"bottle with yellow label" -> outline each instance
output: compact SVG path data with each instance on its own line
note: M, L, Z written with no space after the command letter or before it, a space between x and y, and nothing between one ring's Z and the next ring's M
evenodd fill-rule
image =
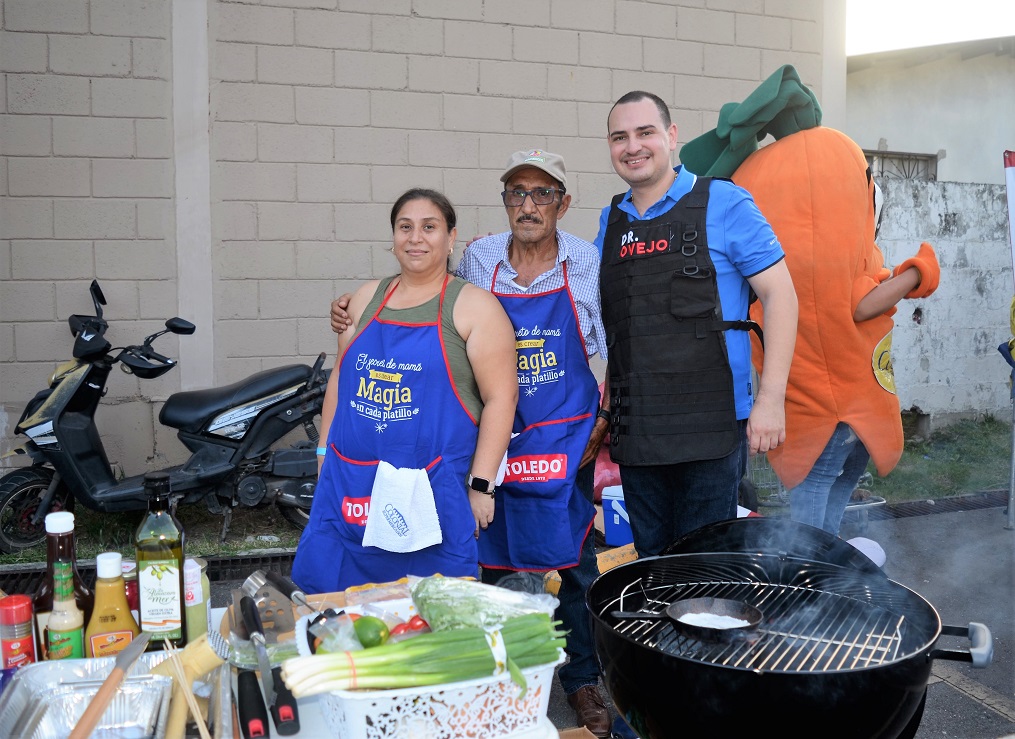
M135 536L135 547L139 593L140 630L150 634L149 651L162 650L166 641L179 648L187 644L185 624L184 542L185 538L182 526L170 509L170 476L164 472L150 472L145 475L144 485L148 498L148 511L141 521Z
M75 602L72 568L70 562L57 562L54 567L53 607L48 619L46 631L46 642L48 659L52 660L84 657L84 615Z
M132 614L127 600L121 565L122 556L116 552L104 552L96 557L96 581L94 591L94 608L85 632L85 649L87 657L106 657L118 654L141 632Z

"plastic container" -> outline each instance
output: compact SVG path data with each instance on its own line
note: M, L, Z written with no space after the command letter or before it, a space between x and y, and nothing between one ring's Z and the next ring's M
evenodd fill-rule
M321 696L321 710L332 735L350 739L455 739L459 737L507 737L537 730L546 717L555 667L565 659L562 652L557 662L522 670L527 682L526 694L518 699L520 689L508 675L416 688L381 691L335 691Z
M512 737L539 731L547 713L555 668L565 659L561 649L557 662L521 670L527 681L527 691L519 699L520 687L506 674L475 680L396 690L338 690L321 696L321 710L332 735L350 739L455 739L461 737ZM411 599L399 599L376 604L404 619L409 619L416 611ZM345 609L350 612L365 612L365 605Z
M130 610L122 573L121 555L117 552L103 552L96 557L96 581L94 590L95 600L92 614L85 631L85 657L113 657L124 649L140 632L138 625Z
M603 488L602 493L602 506L604 522L604 535L606 543L611 546L623 546L633 542L633 537L624 499L622 486L617 485Z

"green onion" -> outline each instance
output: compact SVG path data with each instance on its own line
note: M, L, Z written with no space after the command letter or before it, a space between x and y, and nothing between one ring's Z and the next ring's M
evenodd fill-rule
M398 642L358 651L316 655L287 659L282 666L282 679L296 698L337 690L364 689L391 689L432 685L489 677L495 671L495 659L486 639L486 632L479 628L460 628L446 631L423 634ZM555 662L565 644L564 633L557 629L559 623L543 613L533 613L508 619L500 629L508 658L507 669L524 694L526 687L520 669Z

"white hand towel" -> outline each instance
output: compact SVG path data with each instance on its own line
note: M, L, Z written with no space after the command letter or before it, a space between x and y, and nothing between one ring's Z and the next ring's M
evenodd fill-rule
M422 469L397 468L380 460L372 490L370 508L364 533L363 545L376 547L390 552L401 553L413 552L443 542L433 491L426 471Z

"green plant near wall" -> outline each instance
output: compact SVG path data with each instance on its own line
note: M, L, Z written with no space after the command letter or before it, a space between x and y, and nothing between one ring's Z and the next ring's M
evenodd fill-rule
M872 464L868 469L875 475L870 489L873 494L883 497L890 503L939 498L1008 488L1011 474L1012 454L1012 434L1010 425L988 415L981 420L961 421L934 432L926 439L907 439L901 460L893 471L883 478L877 477Z

